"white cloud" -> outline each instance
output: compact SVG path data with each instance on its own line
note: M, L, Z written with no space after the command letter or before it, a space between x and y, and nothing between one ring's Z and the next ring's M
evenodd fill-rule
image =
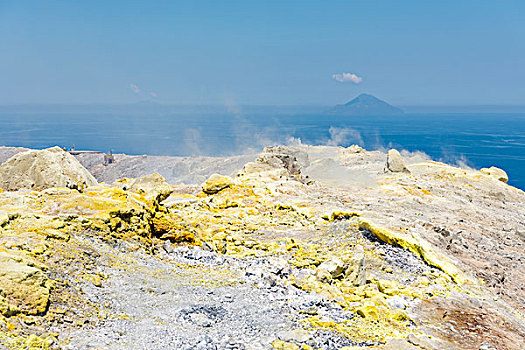
M356 84L357 84L361 83L363 79L355 74L351 73L347 73L343 72L342 74L333 74L332 77L335 80L342 83L347 82L352 82Z
M150 92L150 96L154 98L156 98L158 96L157 93L153 92Z
M140 89L137 85L133 84L129 84L129 88L136 94L140 93Z

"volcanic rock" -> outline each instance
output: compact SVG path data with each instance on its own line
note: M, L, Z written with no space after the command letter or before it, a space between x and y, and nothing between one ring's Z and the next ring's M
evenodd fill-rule
M392 149L388 151L387 155L387 159L385 169L386 171L395 172L408 172L408 170L405 166L404 161L401 155L397 150L393 149Z
M49 296L49 289L46 285L47 279L42 270L26 259L16 255L6 252L0 252L0 313L7 316L22 313L32 315L44 312L48 304Z
M366 284L366 274L365 257L363 247L359 245L355 250L353 254L347 261L347 267L345 271L345 279L351 283L356 286L360 286Z
M214 194L219 192L226 188L230 187L232 184L232 180L230 177L217 174L212 174L206 181L203 185L202 187L204 192L208 194Z
M9 191L15 191L22 188L33 189L39 190L54 187L66 187L78 189L82 189L88 186L93 186L97 184L96 180L78 161L75 157L58 147L53 147L43 150L34 150L18 153L0 166L0 188Z
M134 179L123 179L116 182L115 184L121 188L129 190L145 195L147 199L154 200L160 202L169 197L169 196L173 191L172 186L168 184L164 177L157 173L152 173L154 174L147 175Z
M500 181L507 183L509 179L507 173L503 170L499 168L493 166L489 168L482 168L479 170L483 173L494 177Z
M333 257L323 262L316 270L316 277L322 282L330 282L331 280L342 276L345 271L347 267L344 262L340 258Z

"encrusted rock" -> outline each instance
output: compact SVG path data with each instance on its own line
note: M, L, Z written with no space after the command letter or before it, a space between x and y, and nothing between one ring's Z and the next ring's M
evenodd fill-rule
M388 151L387 155L387 159L385 169L385 171L396 172L409 172L407 168L405 166L404 161L400 153L395 149L392 149Z
M5 252L0 252L0 314L8 316L20 313L31 315L39 314L45 312L49 299L49 288L46 286L47 278L40 268L36 266L22 257Z
M365 257L363 247L359 245L354 251L353 255L346 261L347 265L345 273L345 279L351 283L356 286L360 286L366 284L366 274Z
M298 345L280 340L276 340L271 344L275 350L298 350L300 349Z
M163 176L157 173L152 174L148 175L135 179L129 180L128 186L130 190L143 194L147 198L156 200L160 202L169 197L173 190L172 186L165 180Z
M269 165L274 168L284 168L292 175L297 175L301 173L301 169L310 165L308 154L304 151L294 147L286 146L276 146L274 147L266 147L258 157L256 162Z
M232 180L230 177L217 174L212 174L206 181L203 185L202 187L203 191L207 194L214 194L219 192L229 187L233 184Z
M509 179L507 173L503 170L499 168L493 166L489 168L484 168L480 169L481 172L487 175L492 176L499 180L500 181L507 183Z
M319 281L324 282L329 282L333 279L341 277L345 271L347 267L345 263L340 259L336 257L332 257L324 262L318 266L315 272L316 277Z
M189 228L181 225L180 221L166 213L160 212L156 212L152 220L152 233L156 236L162 239L168 240L172 242L190 242L192 243L196 241L195 235L193 231Z
M376 320L379 318L379 312L376 306L373 302L365 302L362 306L356 309L356 313L362 317L371 319Z
M43 150L34 150L18 153L0 166L0 187L8 191L15 191L23 188L40 190L55 187L67 187L82 190L84 187L97 185L97 181L78 161L75 157L58 147L54 147Z
M395 295L399 292L398 288L398 284L397 281L393 280L379 280L377 283L378 290L383 293L387 295L391 295L391 296Z
M320 264L315 271L315 276L319 282L329 283L335 279L344 279L354 286L360 286L365 284L366 280L365 257L363 247L359 245L350 257L348 257L343 260L337 257L332 257Z

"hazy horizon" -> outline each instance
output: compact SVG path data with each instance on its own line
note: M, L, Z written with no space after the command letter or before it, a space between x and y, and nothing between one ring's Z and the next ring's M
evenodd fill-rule
M257 112L266 112L271 113L275 112L290 113L316 113L330 110L334 105L306 104L301 105L283 104L237 104L233 105L219 104L201 104L165 103L145 100L141 101L126 103L52 103L42 104L36 103L14 104L0 104L0 112L8 113L25 112L94 112L110 112L115 110L127 113L147 113L159 109L166 113L182 113L190 111L195 113L214 112L228 113L235 115ZM482 113L512 113L521 114L525 113L525 104L511 104L503 105L493 104L463 105L459 104L453 105L419 105L413 104L411 105L395 105L403 110L406 114L415 113L429 114L436 113L455 113L459 114Z

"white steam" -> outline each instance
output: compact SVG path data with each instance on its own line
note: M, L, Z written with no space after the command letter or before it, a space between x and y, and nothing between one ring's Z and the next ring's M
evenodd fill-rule
M364 143L361 134L357 130L350 128L340 128L331 126L329 129L330 139L326 143L327 146L342 146L346 145L357 144L363 147Z

